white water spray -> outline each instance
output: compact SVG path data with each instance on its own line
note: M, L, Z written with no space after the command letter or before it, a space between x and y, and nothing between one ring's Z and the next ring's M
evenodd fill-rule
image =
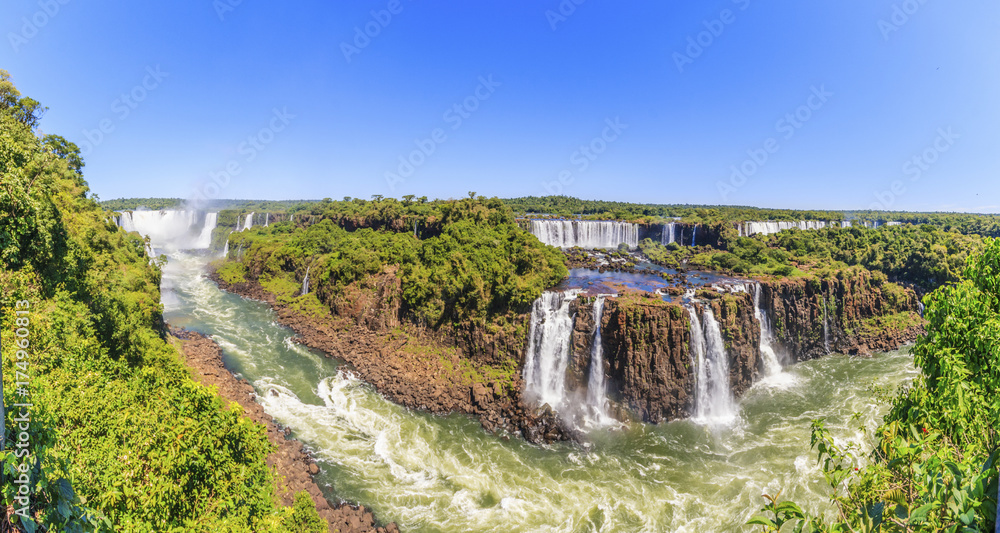
M760 353L766 376L774 376L782 372L782 366L773 348L774 337L769 318L766 311L762 306L761 300L762 288L759 283L753 283L753 298L755 315L760 325Z
M530 224L530 230L542 243L562 248L568 248L579 247L587 249L613 249L624 243L633 249L638 247L639 233L637 224L614 221L544 220L532 220Z
M573 328L573 318L570 312L570 305L576 298L580 291L573 290L564 292L546 292L533 303L524 373L525 389L529 396L533 397L539 405L547 404L556 411L565 406L566 401L565 392L566 372L571 353L570 341Z
M687 307L691 320L691 350L696 372L695 420L700 422L717 423L730 423L735 417L735 407L730 386L728 357L720 329L710 308L706 306L701 309L703 315L701 321L694 307Z
M304 296L309 293L309 272L312 265L312 261L307 268L303 281L301 295Z
M594 303L593 310L595 325L593 334L587 395L587 404L596 417L598 424L603 425L611 421L611 417L607 414L607 403L601 326L605 301L605 296L601 295L597 297Z
M130 212L123 212L119 220L120 226L126 231L134 231L149 237L152 246L168 250L205 249L210 247L212 231L216 228L218 213L181 210L167 210L155 211L141 210Z
M824 343L824 347L826 354L830 353L829 339L829 335L827 301L825 294L822 300L823 304L823 325Z

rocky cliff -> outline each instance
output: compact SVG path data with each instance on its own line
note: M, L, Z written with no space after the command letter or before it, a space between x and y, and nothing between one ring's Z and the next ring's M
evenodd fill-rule
M835 352L861 356L891 350L914 341L923 331L916 293L860 269L828 280L785 279L761 281L761 306L771 320L778 343L777 350L787 365ZM685 417L693 411L696 373L691 352L691 323L688 312L680 303L669 303L648 293L636 293L606 300L601 324L605 370L608 381L608 395L616 415L623 420L633 418L654 423ZM748 292L722 293L707 290L699 291L693 306L701 317L705 307L712 309L723 336L730 369L729 384L734 396L741 396L760 376L764 366L760 358L760 324L755 315L751 284ZM591 298L580 297L574 307L573 359L567 369L569 386L577 390L586 386L594 327Z
M919 313L919 299L914 291L886 281L883 276L863 270L852 270L830 279L790 279L762 281L762 307L767 311L780 344L779 351L791 362L807 360L833 352L867 356L875 352L891 350L914 341L923 331L923 321Z

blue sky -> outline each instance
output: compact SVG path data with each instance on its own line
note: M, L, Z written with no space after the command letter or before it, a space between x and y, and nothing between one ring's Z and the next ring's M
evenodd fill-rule
M45 132L63 135L86 149L86 178L102 199L149 196L289 199L394 196L462 197L469 191L500 197L561 193L582 198L665 203L728 204L796 208L1000 211L1000 53L1000 4L984 1L892 0L756 0L603 2L599 0L434 2L428 0L268 3L231 0L133 3L39 0L4 2L0 8L0 67L9 71L18 87L50 108L41 125Z

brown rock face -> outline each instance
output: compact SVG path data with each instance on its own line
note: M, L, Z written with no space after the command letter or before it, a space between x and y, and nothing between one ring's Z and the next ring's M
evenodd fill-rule
M686 416L693 407L694 376L689 352L690 338L690 322L686 310L678 305L667 304L661 300L630 298L606 300L602 326L605 359L608 365L609 397L621 403L642 420L655 423Z
M917 296L912 290L882 281L867 271L857 271L840 278L821 280L788 279L762 282L762 307L768 311L776 337L780 342L780 351L793 362L811 359L833 352L867 356L874 352L891 350L915 340L923 331L923 320L919 317Z
M522 400L523 383L521 376L529 315L517 315L510 319L521 328L490 332L484 327L469 326L464 330L431 331L400 320L399 309L399 284L394 272L388 271L373 279L347 288L342 296L329 295L331 309L337 309L345 315L309 316L280 302L255 281L228 285L212 272L211 277L220 287L245 297L266 302L275 310L279 322L297 332L298 342L347 362L358 377L372 385L387 398L406 407L441 414L460 412L477 417L490 432L507 431L535 443L551 442L570 438L558 418L550 411L540 411ZM508 359L511 347L518 347L517 359ZM513 338L511 332L519 329L524 332L522 337ZM502 363L492 367L493 359L499 359Z
M735 396L741 395L752 385L759 375L761 363L760 358L760 324L755 315L752 296L747 293L726 294L722 299L712 300L710 304L720 327L729 361L730 377L730 388Z

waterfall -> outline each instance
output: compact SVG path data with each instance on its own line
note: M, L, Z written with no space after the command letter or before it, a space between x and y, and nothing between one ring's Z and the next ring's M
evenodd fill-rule
M923 302L918 300L917 304L918 306L919 315L922 317L924 316L925 307L923 303L921 303Z
M755 315L760 325L760 353L765 373L769 376L778 375L782 370L782 366L779 359L774 351L772 343L774 338L769 318L766 311L762 306L761 300L762 288L760 283L753 283L753 298Z
M265 213L265 220L264 227L268 227L269 219L269 213Z
M227 236L227 240L225 242L224 249L222 253L222 257L224 258L228 257L229 245L229 239Z
M289 222L294 225L294 214L295 213L291 214L289 218Z
M534 235L544 244L564 248L580 247L587 249L613 249L624 243L633 249L638 247L638 225L625 222L609 221L532 220L530 224L530 232Z
M835 226L843 223L837 222L832 222L828 224L826 221L805 220L801 221L752 221L744 222L740 227L740 235L748 237L757 234L768 235L795 228L805 231L822 229L828 226Z
M191 210L163 210L157 211L139 210L131 212L123 212L118 220L120 227L129 232L136 232L149 237L151 246L169 250L196 249L206 249L210 247L212 233L217 225L218 212L202 212Z
M566 373L571 351L570 341L573 328L573 317L570 312L570 305L576 298L580 291L573 290L565 292L546 292L533 303L524 372L525 392L540 405L547 404L556 412L565 405L565 389Z
M696 223L693 227L691 245L692 247L696 246L696 237L698 226Z
M593 334L587 395L587 404L596 416L599 424L603 424L610 420L607 411L606 389L601 328L605 299L604 295L597 297L594 303L593 310L595 325Z
M823 304L823 323L824 345L825 350L826 354L830 353L828 329L828 319L827 300L825 294L822 300Z
M301 296L307 295L309 291L309 272L313 263L311 262L306 271L303 281L302 287Z
M661 244L665 245L674 242L679 242L676 234L677 228L677 223L668 223L663 225L661 236Z
M247 215L245 220L245 224L243 228L243 231L250 229L253 225L253 221L254 213L252 212Z
M687 307L691 320L691 354L695 367L696 374L695 419L700 421L715 422L730 422L735 416L735 407L730 386L728 356L725 351L725 345L718 325L710 308L706 306L702 308L703 320L699 320L697 312L693 307Z

